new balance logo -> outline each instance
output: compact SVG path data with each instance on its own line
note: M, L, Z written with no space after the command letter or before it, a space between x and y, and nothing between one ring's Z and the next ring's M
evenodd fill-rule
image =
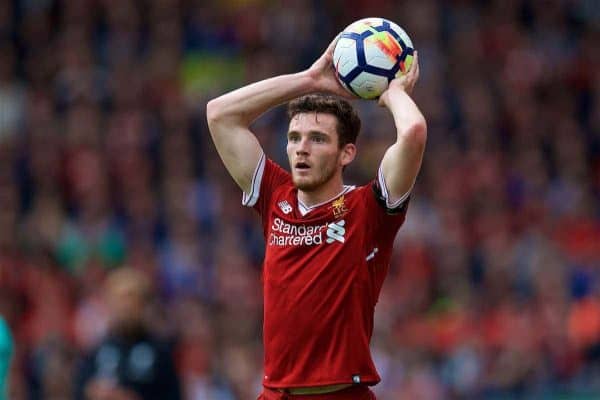
M288 214L292 211L292 208L290 204L285 200L278 202L278 205L283 212L287 215Z
M345 233L345 229L344 227L345 223L344 219L339 221L328 224L327 229L327 243L332 243L335 241L342 243L346 242L345 241L344 237Z

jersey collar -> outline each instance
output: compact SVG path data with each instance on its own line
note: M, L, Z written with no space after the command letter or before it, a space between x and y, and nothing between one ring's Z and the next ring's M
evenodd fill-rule
M299 198L297 199L298 203L298 209L301 215L305 216L311 211L323 205L328 203L342 195L343 195L355 189L356 186L352 185L344 185L343 190L339 193L331 198L323 202L310 206L306 206Z

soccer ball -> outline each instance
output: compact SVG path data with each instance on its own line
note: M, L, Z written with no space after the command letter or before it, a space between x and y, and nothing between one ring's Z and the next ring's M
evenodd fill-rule
M354 22L342 31L336 44L333 55L333 62L338 79L345 88L352 93L364 99L374 99L379 97L387 88L391 80L407 72L412 64L414 51L412 41L403 29L396 24L383 18L366 18Z

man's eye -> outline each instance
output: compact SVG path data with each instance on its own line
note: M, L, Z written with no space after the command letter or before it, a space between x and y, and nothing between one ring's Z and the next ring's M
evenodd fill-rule
M295 142L299 141L299 137L295 136L291 136L287 139L291 142Z
M319 136L315 136L314 138L313 136L313 141L317 143L321 143L325 142L325 139L323 137Z

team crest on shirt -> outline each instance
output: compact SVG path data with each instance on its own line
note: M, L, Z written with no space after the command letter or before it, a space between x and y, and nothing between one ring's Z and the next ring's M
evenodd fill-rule
M292 206L285 200L278 202L278 205L284 214L289 214L292 210Z
M346 207L345 202L344 196L342 195L337 199L333 201L331 207L333 212L334 218L338 218L344 215L348 210Z

